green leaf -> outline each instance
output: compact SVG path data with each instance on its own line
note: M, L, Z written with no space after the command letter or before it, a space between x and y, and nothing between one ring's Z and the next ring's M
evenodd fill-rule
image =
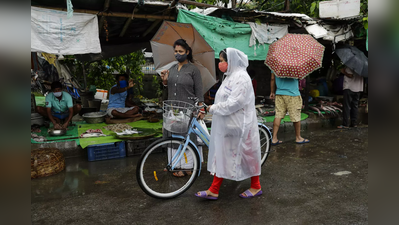
M366 30L368 29L368 22L366 21L362 23L364 24L363 25Z
M314 1L311 5L310 10L311 13L314 13L317 3L315 2Z

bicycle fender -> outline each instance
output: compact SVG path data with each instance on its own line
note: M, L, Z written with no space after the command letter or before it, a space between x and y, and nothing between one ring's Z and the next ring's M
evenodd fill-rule
M258 123L258 126L262 126L265 130L266 129L270 136L272 137L272 134L270 130L266 125L262 123Z

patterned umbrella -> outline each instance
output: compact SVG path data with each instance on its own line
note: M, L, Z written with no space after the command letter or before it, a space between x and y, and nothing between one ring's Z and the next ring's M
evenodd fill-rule
M177 62L174 56L174 52L173 45L176 40L181 39L185 39L188 45L192 48L194 61L194 65L200 70L203 86L203 95L216 83L215 55L214 51L210 45L205 40L191 24L180 23L164 21L154 37L152 38L151 43L155 67L156 71L160 74L162 70L167 69L176 64Z
M325 47L322 45L310 35L300 34L286 34L284 37L270 45L268 54L266 58L265 63L278 77L285 78L303 79L309 74L318 69L321 68Z

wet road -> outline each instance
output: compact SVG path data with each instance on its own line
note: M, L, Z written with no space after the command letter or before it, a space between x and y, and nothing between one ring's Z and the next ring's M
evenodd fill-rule
M204 170L191 188L186 192L175 199L167 200L155 199L145 195L138 186L135 176L137 157L94 162L87 162L86 159L72 158L66 160L67 170L56 175L31 181L31 215L33 224L368 224L368 127L348 130L322 130L304 133L303 137L311 139L311 143L303 145L294 144L294 135L290 133L281 134L279 139L286 142L278 146L272 147L273 151L262 169L260 180L264 195L251 199L242 199L237 196L250 186L250 179L240 182L225 180L222 185L219 200L209 201L193 196L196 191L207 189L212 181L212 177ZM338 176L333 173L349 170L350 174Z

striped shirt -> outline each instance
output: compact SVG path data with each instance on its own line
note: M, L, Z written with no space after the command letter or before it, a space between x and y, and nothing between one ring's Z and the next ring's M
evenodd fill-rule
M178 64L174 65L169 69L168 84L168 100L177 100L193 104L196 103L192 100L187 99L190 97L199 97L199 102L203 102L204 98L202 92L203 91L202 80L200 72L196 66L192 63L188 63L183 65L178 72Z

